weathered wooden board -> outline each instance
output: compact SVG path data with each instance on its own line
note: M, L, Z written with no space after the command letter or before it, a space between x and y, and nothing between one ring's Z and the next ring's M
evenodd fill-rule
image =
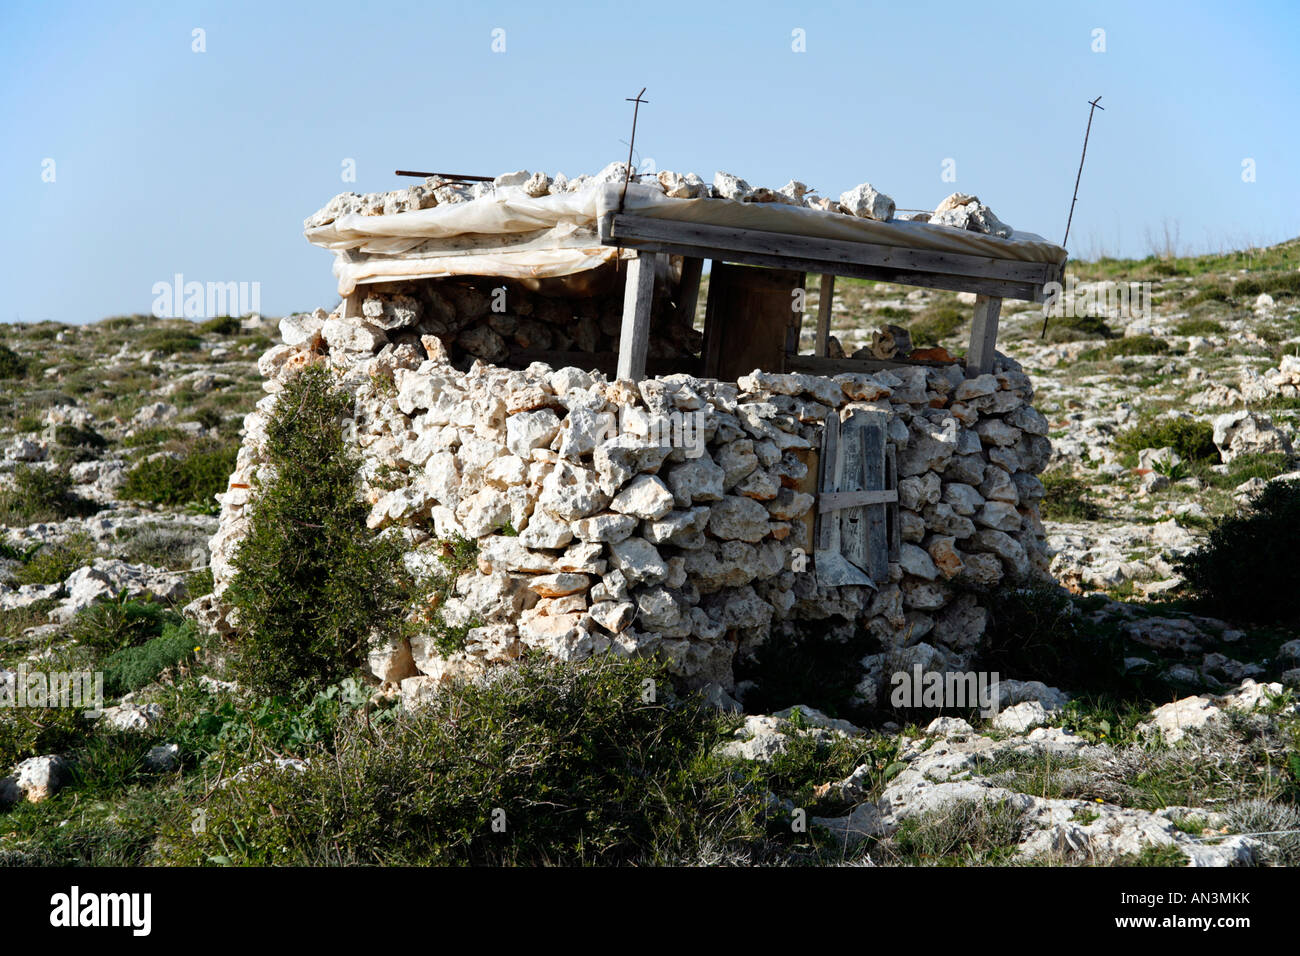
M993 368L1001 302L1000 298L981 295L977 295L966 368L966 377L973 377L990 372Z
M711 268L705 330L705 368L707 377L730 381L758 369L775 372L784 372L788 329L795 316L792 292L801 286L804 274L798 272L755 268L714 262Z
M820 278L819 298L817 324L814 352L815 357L827 358L833 305L835 278L833 274L823 273Z
M655 278L663 253L642 253L627 262L627 274L619 349L617 378L639 381L645 377L646 359L649 337Z
M897 495L892 447L887 444L887 417L879 412L855 411L842 424L835 414L826 419L818 479L817 528L815 557L819 583L830 586L861 585L877 586L889 579L889 562L898 555L893 541L897 527Z

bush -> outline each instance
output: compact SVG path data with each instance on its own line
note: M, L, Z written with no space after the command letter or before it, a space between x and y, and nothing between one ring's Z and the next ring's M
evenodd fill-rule
M181 458L164 455L138 462L127 475L120 492L123 498L167 505L179 505L193 502L208 503L217 494L225 491L234 468L238 448L232 444L203 441L194 444Z
M71 636L80 644L95 651L112 654L123 649L141 646L162 635L167 627L181 625L181 616L154 602L128 599L123 592L117 599L97 603L79 613L74 620L71 629Z
M1275 297L1300 295L1300 272L1286 272L1282 273L1266 274L1240 280L1234 283L1232 292L1233 298L1253 298L1262 293L1267 293Z
M724 737L724 720L694 703L653 702L644 697L648 681L667 682L662 668L646 660L621 661L607 657L574 664L529 657L489 682L446 687L421 712L395 714L389 723L375 723L354 715L341 721L335 752L315 748L301 770L262 768L237 785L214 789L207 804L207 833L197 836L190 831L188 811L165 827L159 846L163 862L187 865L208 862L243 865L484 864L560 865L676 862L695 856L702 847L724 845L753 836L763 790L736 786L732 768L710 756Z
M1179 322L1175 328L1176 335L1185 336L1200 336L1221 334L1226 331L1225 327L1218 321L1206 318L1187 318Z
M912 340L913 346L919 348L940 346L941 341L957 333L971 317L951 306L940 306L928 310L910 323L908 327Z
M204 333L226 336L238 334L241 330L241 319L233 316L220 316L207 320L199 325L199 330Z
M192 622L167 620L163 624L161 634L137 646L124 647L110 654L103 663L105 693L116 695L133 692L152 682L166 669L188 660L198 648L198 630Z
M41 546L26 555L19 567L12 571L13 582L20 585L35 584L47 585L63 582L76 570L90 563L95 553L94 542L84 533L70 536L61 542Z
M191 351L198 351L202 346L202 342L199 336L191 332L178 329L156 329L141 337L139 345L144 349L161 351L169 353Z
M414 595L415 585L405 568L400 543L391 536L374 534L365 527L369 510L360 497L357 456L345 446L342 426L351 413L350 399L332 386L326 368L314 365L295 375L281 393L267 427L266 453L275 477L258 488L249 510L249 527L232 561L236 572L226 596L241 621L235 665L243 681L264 692L295 695L336 681L363 666L372 634L398 631Z
M8 525L41 521L55 521L73 517L84 517L99 511L99 506L75 494L72 490L72 481L67 472L61 469L46 469L20 463L12 473L13 487L0 490L0 524Z
M1300 590L1300 558L1294 546L1295 531L1300 525L1300 482L1270 482L1244 511L1222 517L1212 527L1200 548L1182 560L1177 567L1198 604L1209 611L1233 620L1294 625L1300 622L1300 605L1293 599Z
M27 361L7 346L0 344L0 379L11 379L25 377L28 367Z
M954 857L966 865L995 863L1008 856L1019 843L1026 825L1025 811L1009 801L953 800L933 810L906 818L890 842L905 860L921 864L954 862Z
M1094 693L1132 690L1124 675L1124 648L1118 633L1094 623L1077 610L1068 593L1061 587L1037 584L1022 588L999 588L988 595L988 622L974 671L993 671L1022 680L1039 680L1053 687L1085 688Z
M1093 316L1066 316L1050 318L1046 340L1054 342L1077 341L1091 339L1113 339L1116 334L1102 318Z
M1114 339L1098 349L1089 350L1080 355L1080 360L1085 361L1105 360L1125 356L1157 355L1167 353L1171 347L1165 340L1149 335L1135 335Z
M108 446L108 440L92 428L80 428L66 424L57 426L55 430L55 441L60 445L71 448L84 447L100 451Z
M1086 521L1097 520L1101 515L1101 509L1091 500L1089 484L1082 479L1074 477L1062 468L1043 473L1040 477L1045 492L1040 504L1040 514L1044 519L1062 521Z
M1172 447L1183 460L1191 462L1217 463L1220 459L1219 451L1213 440L1213 427L1211 423L1189 418L1162 418L1147 421L1119 433L1114 440L1114 448L1122 454L1136 455L1141 449Z

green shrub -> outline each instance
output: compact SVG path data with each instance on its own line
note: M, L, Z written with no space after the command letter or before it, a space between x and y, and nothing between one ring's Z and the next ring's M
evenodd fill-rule
M1080 356L1081 360L1102 360L1125 356L1157 355L1167 353L1170 347L1165 340L1149 335L1135 335L1114 339L1099 349L1091 351Z
M54 440L60 445L71 448L76 447L84 447L97 450L105 449L108 445L108 440L92 428L80 428L66 424L56 426Z
M1268 483L1246 510L1220 518L1212 527L1204 543L1176 566L1199 605L1211 612L1236 621L1300 624L1300 605L1293 599L1300 590L1300 556L1295 549L1295 533L1300 524L1300 483L1282 481Z
M908 328L914 347L922 348L938 346L942 340L950 337L957 333L971 317L958 309L950 306L938 306L927 310L909 323Z
M63 582L76 570L90 563L95 553L94 541L87 535L83 533L72 535L60 542L40 546L29 554L20 566L12 571L13 582L20 585L35 584L47 585Z
M139 462L128 473L119 493L125 498L165 505L179 505L191 502L211 503L214 495L225 491L234 468L238 449L235 445L204 440L196 443L180 458L163 455Z
M127 646L111 653L103 663L105 693L116 695L133 692L152 682L165 670L191 658L198 647L198 630L191 621L165 620L161 634L138 646Z
M666 682L663 669L643 659L624 662L606 657L576 664L528 658L488 682L446 687L420 713L398 713L380 725L354 716L341 722L335 750L314 749L302 770L264 768L239 784L213 790L207 802L207 833L191 833L188 810L164 828L159 847L163 861L174 864L383 865L494 864L555 865L681 862L704 849L737 843L754 836L763 790L739 786L733 768L709 756L724 734L722 719L692 702L677 704L646 699L647 682Z
M1194 462L1217 463L1221 457L1213 439L1213 427L1211 423L1190 418L1160 418L1143 422L1116 435L1113 444L1115 449L1123 454L1135 455L1143 449L1170 447L1185 461Z
M1232 297L1237 298L1253 298L1262 293L1267 293L1275 297L1300 295L1300 272L1292 271L1260 275L1240 280L1232 286Z
M1176 335L1185 336L1200 336L1221 334L1226 331L1225 327L1218 321L1206 318L1188 318L1180 321L1175 328Z
M0 344L0 379L11 379L25 377L28 367L27 361L7 346Z
M1094 316L1066 316L1050 318L1046 340L1053 342L1075 341L1091 339L1113 339L1116 334L1102 318Z
M1082 479L1072 476L1067 470L1057 469L1041 474L1040 479L1044 488L1044 496L1040 503L1040 514L1044 519L1062 521L1096 521L1101 515L1101 510L1091 499L1090 485Z
M199 325L199 330L204 333L226 336L238 334L241 330L241 319L233 316L219 316L205 321Z
M404 566L401 545L393 536L375 534L365 527L369 510L360 497L357 456L343 442L344 421L351 415L351 399L333 386L326 368L314 365L294 376L282 392L267 427L266 453L276 478L258 487L249 511L249 528L232 561L236 572L226 596L239 615L240 624L235 665L243 681L264 692L297 695L312 687L333 683L363 665L372 634L398 631L415 596L415 585Z
M164 329L155 329L141 337L139 344L141 348L148 350L154 350L172 353L177 352L196 351L202 348L202 342L199 336L193 333L179 329Z
M63 469L47 469L20 463L12 474L13 486L0 490L0 524L11 525L43 521L55 521L73 517L84 517L100 510L98 505L75 494L70 476Z
M1130 691L1133 685L1124 677L1124 644L1117 632L1096 624L1077 610L1069 594L1060 586L1037 584L1022 588L997 588L987 596L988 622L974 670L993 671L1022 680L1039 680L1051 686L1086 689L1091 692Z
M74 620L71 629L71 636L81 645L97 652L112 654L125 648L137 647L163 635L168 625L177 626L183 621L180 615L155 602L127 598L124 592L115 599L101 601L81 611Z
M954 800L935 809L906 818L891 841L894 848L905 860L919 864L954 863L972 864L995 863L1009 856L1020 840L1026 827L1025 811L1009 801Z
M123 439L122 444L128 448L159 446L185 438L185 433L179 429L170 426L160 425L139 429Z

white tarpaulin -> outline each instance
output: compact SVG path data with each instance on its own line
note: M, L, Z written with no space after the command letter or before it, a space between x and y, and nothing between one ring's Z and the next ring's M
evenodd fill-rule
M622 184L600 183L574 192L533 198L518 187L501 187L491 197L389 215L344 214L333 222L305 231L309 242L336 251L335 269L340 295L352 294L357 284L459 275L487 275L514 278L550 278L583 272L616 258L618 250L600 245L595 236L599 217L618 208ZM1016 261L1063 263L1067 251L1035 234L1016 232L1009 240L953 227L906 221L882 222L779 203L743 203L721 199L670 199L655 187L632 184L627 189L624 212L652 218L877 244L919 250L990 257Z

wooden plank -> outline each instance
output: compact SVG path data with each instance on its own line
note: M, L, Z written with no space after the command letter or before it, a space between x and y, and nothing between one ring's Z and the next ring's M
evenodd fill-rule
M703 347L702 352L705 378L718 378L717 372L721 358L722 333L723 317L720 311L720 298L715 293L714 277L718 275L724 264L716 260L711 263L711 279L706 304L706 310Z
M678 293L678 315L685 325L694 327L702 272L703 260L696 257L686 257L683 262L681 280Z
M846 559L841 548L841 523L839 513L816 516L814 560L817 579L822 586L860 586L875 587L874 581ZM837 491L838 476L842 471L841 425L837 414L832 414L825 420L822 451L819 461L818 487L822 493Z
M642 253L628 261L628 266L620 340L617 378L639 381L645 377L646 356L648 347L655 276L662 253Z
M706 375L730 382L756 369L773 372L785 371L787 334L792 316L792 294L803 273L755 268L715 262L710 278L706 325Z
M801 337L804 314L804 310L793 310L793 300L791 304L792 314L786 337L785 350L787 355L797 354ZM806 273L800 273L796 288L806 291Z
M843 424L841 431L841 450L835 491L850 492L872 490L865 485L870 473L867 416L863 414L852 414ZM840 539L840 551L848 561L864 571L869 571L868 526L868 510L864 505L839 509Z
M819 300L816 337L814 351L814 356L823 358L827 358L833 303L835 278L834 274L823 273L820 278Z
M885 488L895 490L894 500L886 509L889 550L889 561L894 562L899 560L901 553L901 524L897 494L898 478L896 447L890 442L886 447L885 470Z
M362 303L368 292L359 287L353 293L343 299L340 319L349 319L360 318L362 315Z
M828 512L862 506L894 503L898 501L897 491L889 489L873 490L824 492L819 495L817 508L819 513Z
M839 438L840 422L838 414L832 414L825 419L822 452L819 459L818 489L819 493L833 493L835 488L835 471L839 450ZM818 550L837 550L838 526L838 519L833 517L822 518L819 510L817 519L816 546Z
M1001 298L979 295L976 302L969 349L967 355L966 374L968 378L991 372L994 362Z
M745 252L673 243L635 240L628 240L625 247L688 256L703 256L719 261L820 273L833 270L836 275L958 292L970 292L1026 301L1043 301L1042 285L924 272L905 272L881 267L830 263L823 261Z
M867 553L865 563L858 566L864 567L877 583L887 581L889 572L888 541L886 502L864 506L864 546ZM864 465L865 469L864 488L868 490L883 489L885 484L885 461L886 427L883 415L869 415L862 428ZM896 500L896 492L891 496Z
M1048 263L896 247L876 243L805 236L763 230L736 228L622 214L614 216L610 227L610 240L606 244L627 246L642 240L679 243L742 252L767 254L846 265L867 265L905 271L917 271L1002 280L1040 285L1047 280Z

